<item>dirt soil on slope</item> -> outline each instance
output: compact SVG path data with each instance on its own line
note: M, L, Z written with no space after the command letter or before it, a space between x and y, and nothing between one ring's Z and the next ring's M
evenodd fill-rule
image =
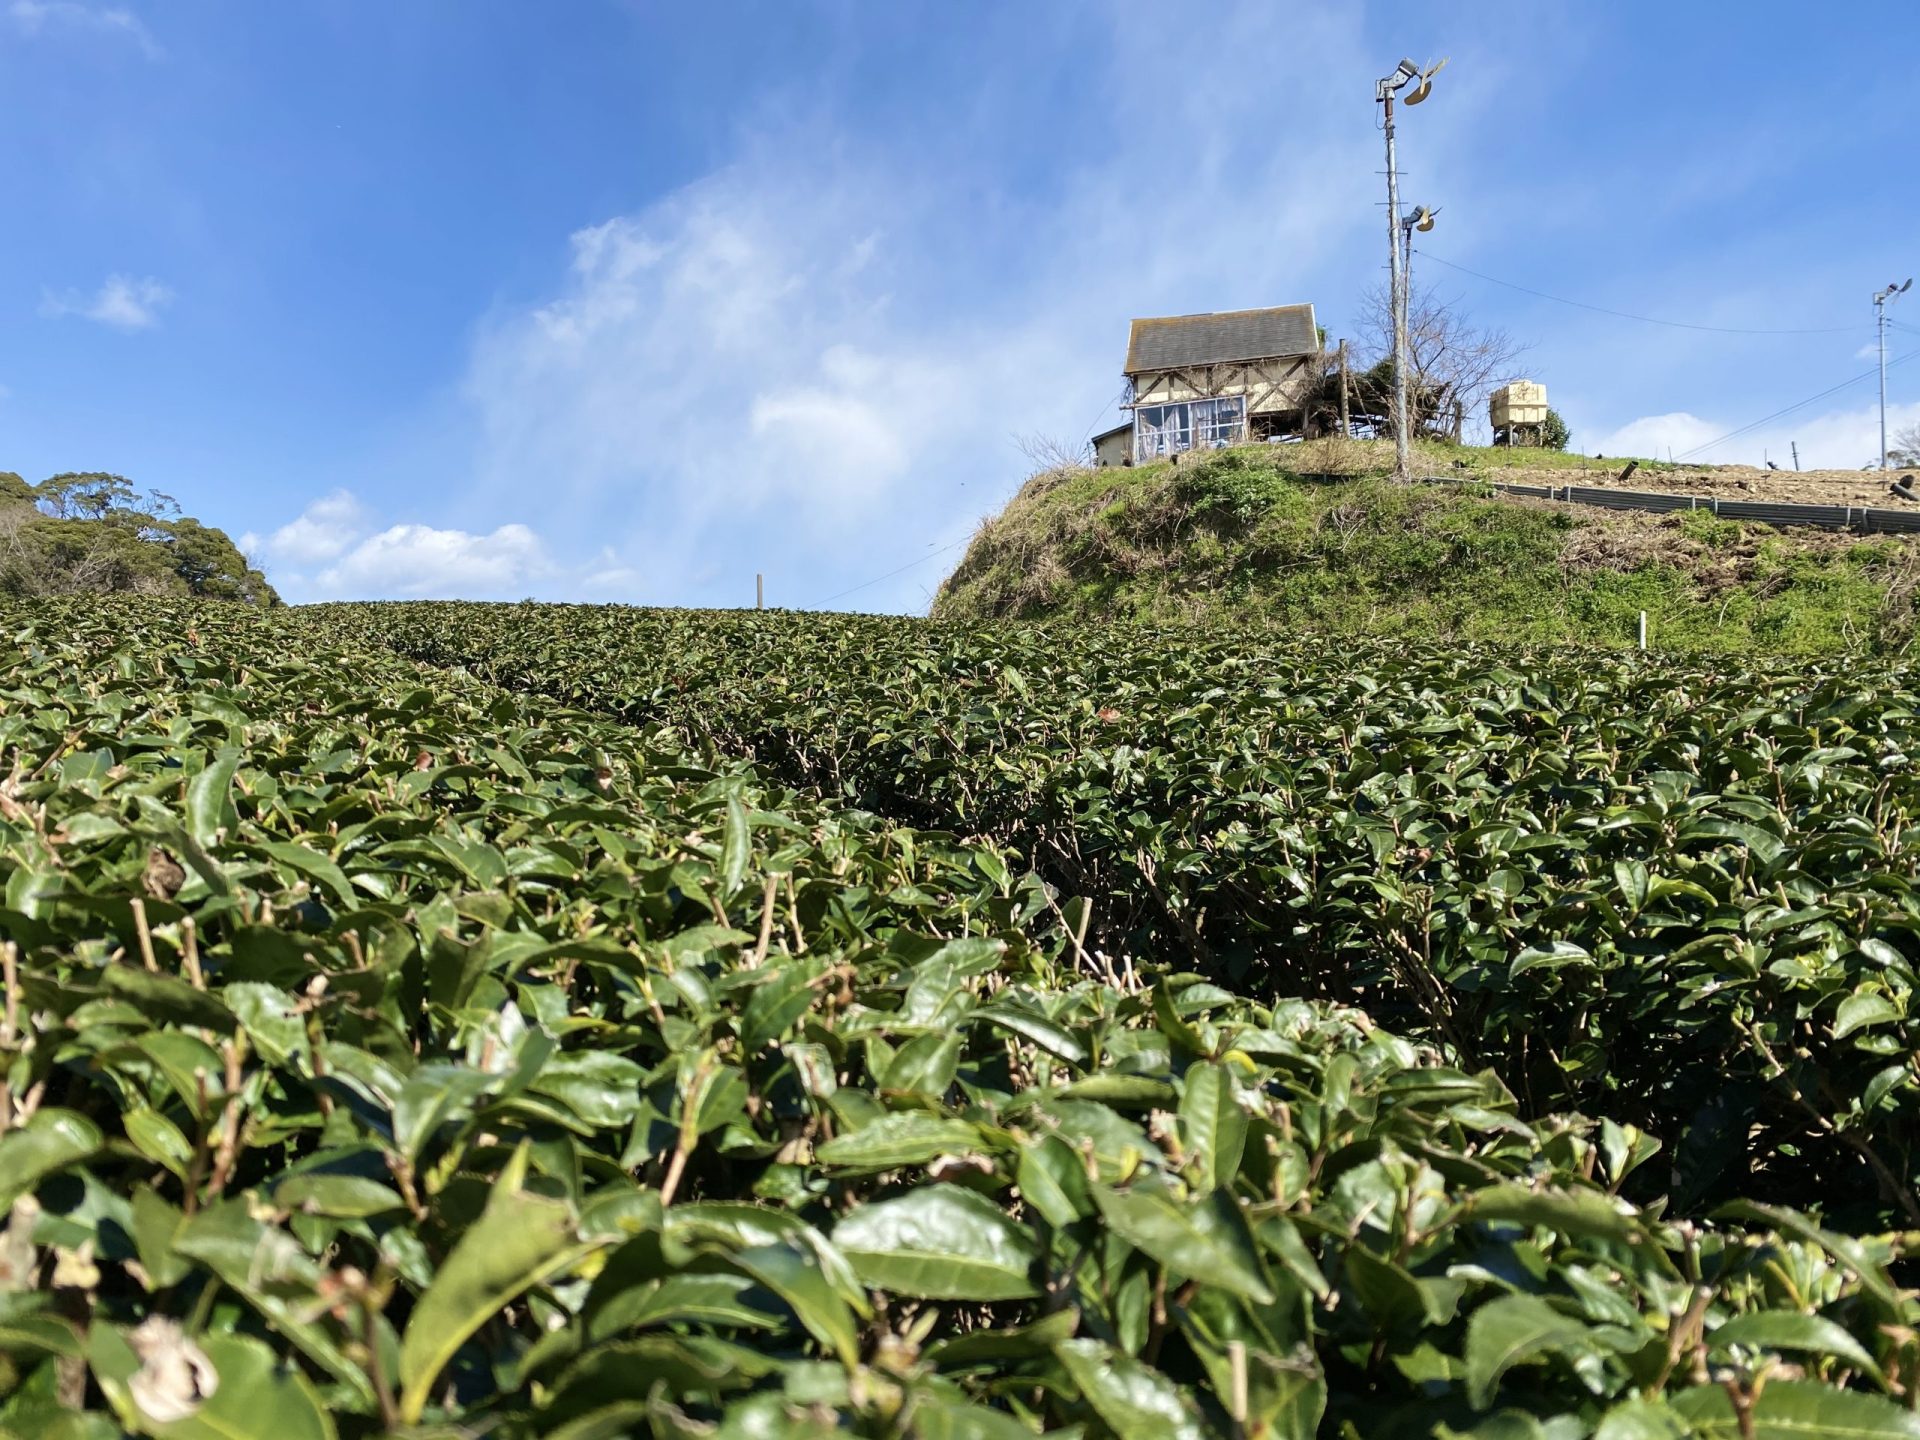
M1532 468L1519 464L1487 477L1515 483L1583 486L1693 495L1709 498L1807 504L1827 504L1920 509L1920 503L1890 493L1890 482L1911 474L1913 489L1920 494L1920 472L1837 470L1791 472L1739 466L1683 467L1676 471L1642 467L1623 479L1618 477L1624 463L1604 474L1587 467L1572 475L1565 467Z

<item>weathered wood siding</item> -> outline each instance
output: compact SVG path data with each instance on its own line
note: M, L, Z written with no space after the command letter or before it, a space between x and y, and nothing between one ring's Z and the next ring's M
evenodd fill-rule
M1279 359L1202 365L1130 376L1134 391L1131 403L1136 406L1175 403L1207 397L1245 395L1249 415L1300 409L1312 368L1312 357L1298 356Z

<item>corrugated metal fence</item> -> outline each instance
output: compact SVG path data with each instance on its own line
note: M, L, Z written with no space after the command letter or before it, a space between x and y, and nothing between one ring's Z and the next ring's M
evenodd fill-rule
M1803 526L1877 533L1920 533L1920 508L1901 510L1848 505L1822 505L1723 500L1715 498L1570 485L1548 486L1493 482L1491 487L1499 492L1576 504L1661 513L1685 510L1707 510L1722 518L1763 523L1774 526Z

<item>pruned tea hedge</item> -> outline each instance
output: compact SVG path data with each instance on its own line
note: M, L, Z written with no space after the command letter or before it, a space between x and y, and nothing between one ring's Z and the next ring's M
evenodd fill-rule
M1735 1196L1828 1207L1858 1223L1920 1227L1919 1016L1910 1015L1920 898L1910 851L1920 834L1920 686L1901 664L1742 668L1583 653L1327 650L1319 640L1060 627L957 628L886 621L535 606L359 608L351 621L408 653L643 723L671 723L692 743L754 758L773 773L909 822L980 832L1017 850L1057 889L1090 951L1171 957L1251 993L1333 997L1444 1044L1463 1063L1492 1066L1533 1115L1574 1107L1635 1122L1672 1142L1672 1171L1648 1186L1692 1213Z
M290 612L93 604L0 609L0 958L0 1435L70 1437L1030 1435L1912 1436L1920 1351L1906 1129L1909 966L1902 694L1825 677L1504 671L1486 658L1319 656L1258 645L1159 646L856 622L480 607ZM1728 1160L1706 1155L1701 1123L1661 1130L1718 1062ZM1755 1134L1793 1114L1801 1157L1760 1154ZM1748 774L1723 758L1766 741Z

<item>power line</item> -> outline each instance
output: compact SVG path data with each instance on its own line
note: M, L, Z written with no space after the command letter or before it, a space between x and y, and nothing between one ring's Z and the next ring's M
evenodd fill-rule
M1668 327L1712 333L1744 335L1804 335L1856 333L1862 326L1852 326L1804 329L1756 329L1703 325L1669 320L1626 312L1564 298L1475 271L1421 249L1417 253L1424 258L1470 276L1545 300L1610 316Z
M1113 409L1125 399L1127 393L1124 388L1104 406L1093 422L1088 426L1081 443L1083 447L1090 442L1093 436L1094 428L1105 418L1109 411Z
M1858 375L1708 442L1692 447L1673 456L1675 460L1688 457L1742 435L1846 388L1875 377L1879 373L1877 369ZM1888 368L1920 355L1920 351L1911 351L1888 362Z
M929 560L967 543L972 537L966 536L890 571L842 591L819 603L822 608L838 600L910 570Z

